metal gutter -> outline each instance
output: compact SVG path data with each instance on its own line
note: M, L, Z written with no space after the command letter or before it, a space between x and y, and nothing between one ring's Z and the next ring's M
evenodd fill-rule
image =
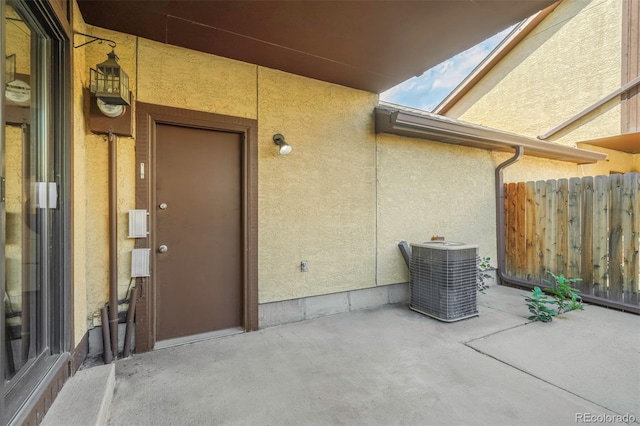
M616 97L632 89L640 84L640 75L633 80L624 85L598 101L582 111L542 135L538 136L538 139L545 140L567 127L571 124L582 118Z
M439 114L445 114L485 76L508 54L526 37L552 12L553 12L561 2L559 1L530 17L518 24L504 40L466 77L432 112Z
M519 146L523 147L525 155L580 164L589 164L606 159L606 154L576 148L564 145L542 141L537 139L499 130L464 122L435 114L391 104L381 103L375 110L376 133L385 133L422 139L456 145L503 152L513 152L514 147Z
M503 170L520 160L524 152L523 146L517 146L513 157L497 166L495 173L496 215L496 234L498 265L498 276L501 281L513 286L530 289L536 287L545 288L549 286L542 283L525 280L511 276L506 273L506 247L505 240L504 193ZM584 301L633 313L640 314L640 307L613 301L595 296L582 294L581 296Z

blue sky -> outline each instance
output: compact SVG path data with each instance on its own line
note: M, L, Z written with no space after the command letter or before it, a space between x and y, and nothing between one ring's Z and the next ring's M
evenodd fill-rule
M469 49L437 65L418 77L414 77L380 94L380 100L429 111L433 110L465 77L471 73L474 69L509 33L514 28L512 26Z

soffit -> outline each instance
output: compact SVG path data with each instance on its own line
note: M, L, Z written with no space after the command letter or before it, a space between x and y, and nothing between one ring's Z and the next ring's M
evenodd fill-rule
M581 142L579 145L591 145L632 154L640 154L640 132L635 133L631 133L596 139Z
M376 133L386 133L462 146L513 153L516 146L523 146L525 155L580 164L594 163L606 159L606 154L580 149L527 137L512 133L473 124L427 112L385 103L381 103L375 110Z
M367 91L380 93L428 69L553 3L549 0L523 0L506 2L501 0L367 1L247 1L132 0L128 1L78 0L84 20L89 24L170 44L230 58Z

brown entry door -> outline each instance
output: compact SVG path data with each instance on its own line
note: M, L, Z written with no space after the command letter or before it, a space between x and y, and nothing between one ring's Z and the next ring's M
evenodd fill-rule
M168 125L157 124L156 131L155 239L156 245L156 341L194 335L220 330L242 327L243 310L242 271L242 207L241 138L239 134Z

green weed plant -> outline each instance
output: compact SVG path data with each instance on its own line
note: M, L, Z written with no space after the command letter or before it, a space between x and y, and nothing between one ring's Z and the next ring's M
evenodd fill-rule
M493 276L487 273L486 271L492 269L490 262L490 257L477 257L477 288L479 292L484 294L485 290L489 288L489 286L486 280L493 279Z
M582 299L579 295L579 290L571 286L582 279L576 278L567 278L562 275L557 276L551 272L547 272L553 277L553 282L546 281L551 285L548 290L556 302L557 306L557 314L560 315L560 314L574 310L584 310Z
M579 295L579 290L571 286L582 279L577 278L567 278L562 275L556 275L551 272L547 272L553 277L553 282L545 280L549 285L547 291L550 293L552 300L537 286L533 289L531 295L525 298L526 304L531 314L528 319L534 321L551 322L554 317L573 310L584 310L582 299ZM553 309L554 304L556 308Z
M532 321L551 322L556 313L555 310L550 307L556 303L555 301L551 300L544 294L540 288L536 286L532 291L531 296L524 298L531 315L527 318Z

